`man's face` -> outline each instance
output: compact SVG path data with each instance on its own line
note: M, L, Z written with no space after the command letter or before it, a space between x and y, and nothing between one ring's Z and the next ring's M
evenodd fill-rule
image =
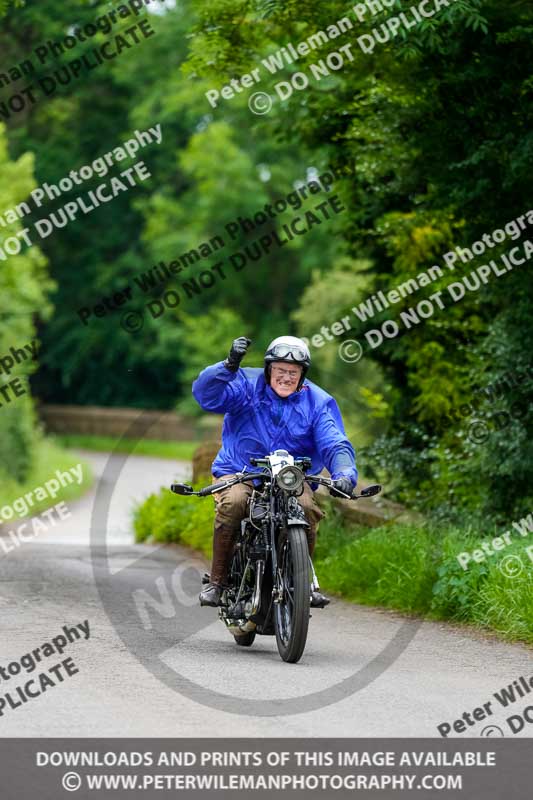
M278 396L285 398L295 392L302 373L302 367L298 365L282 362L274 362L271 367L271 386Z

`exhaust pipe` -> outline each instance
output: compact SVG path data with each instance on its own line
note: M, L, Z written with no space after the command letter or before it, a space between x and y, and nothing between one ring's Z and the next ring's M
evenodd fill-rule
M265 565L264 561L258 560L256 563L256 576L253 596L251 602L247 603L246 614L253 617L259 611L261 600L261 588ZM235 635L251 632L257 628L256 623L248 619L245 623L239 626L235 625L228 625L228 630Z
M248 616L254 616L259 611L261 599L261 589L264 572L265 564L264 560L258 560L256 563L256 577L253 597L251 603L251 610Z

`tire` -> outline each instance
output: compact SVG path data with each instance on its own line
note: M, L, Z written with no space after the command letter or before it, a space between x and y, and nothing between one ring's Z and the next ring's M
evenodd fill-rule
M246 647L250 647L253 643L255 639L256 635L256 631L252 631L239 635L234 635L235 641L238 646Z
M276 639L279 653L284 662L297 663L303 654L307 639L310 611L310 592L309 553L305 528L296 526L289 528L286 536L281 534L278 544L278 568L281 572L284 585L284 601L274 605L274 620Z

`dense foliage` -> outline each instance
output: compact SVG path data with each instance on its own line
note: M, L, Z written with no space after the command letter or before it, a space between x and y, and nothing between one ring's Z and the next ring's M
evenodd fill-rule
M367 55L355 43L391 12L360 23L342 2L199 0L161 5L147 17L156 34L8 120L9 160L20 165L22 188L8 187L20 199L29 188L27 166L34 157L35 184L53 183L122 143L136 131L162 125L163 140L139 152L153 177L39 242L55 282L53 317L46 319L44 296L51 290L44 276L28 314L37 312L42 346L39 370L32 380L36 396L47 401L171 408L198 413L190 397L190 382L199 367L223 357L233 336L244 332L255 341L248 363L258 366L265 343L284 330L310 337L345 316L353 327L313 351L315 380L337 395L367 475L373 472L408 503L437 509L447 519L466 512L508 517L530 509L533 480L530 405L533 383L528 377L476 413L507 412L511 419L507 428L493 431L486 442L474 446L465 435L475 414L443 427L442 421L512 369L526 375L533 335L533 291L527 264L496 280L371 351L355 365L338 358L339 342L355 338L364 342L364 333L487 262L480 256L361 324L351 310L380 290L386 292L440 263L445 252L471 243L529 211L533 150L531 37L533 13L530 3L461 0ZM331 192L305 200L304 210L337 192L347 210L236 272L226 261L265 234L279 234L297 212L291 208L257 229L226 234L226 224L253 214L331 167L344 174ZM4 65L19 64L33 49L108 11L108 4L76 0L61 8L50 0L31 0L7 13L0 36ZM76 311L124 288L160 261L167 263L223 232L226 247L144 294L137 289L126 309L144 312L144 327L130 334L120 326L122 308L82 325ZM212 108L204 95L249 71L284 45L297 44L350 13L354 29L265 78L259 84ZM350 41L354 58L342 68L281 102L273 86L340 47ZM40 68L40 75L59 68L114 35L115 31L94 37ZM227 275L196 295L182 284L223 260ZM180 304L153 319L145 305L171 289L180 295ZM247 99L256 89L269 92L275 101L269 114L251 114ZM37 249L15 259L39 267ZM488 251L494 259L522 238ZM96 177L68 199L109 179ZM517 400L525 410L519 417L511 409ZM5 86L0 95L5 100L13 89Z
M34 408L28 385L28 379L36 364L25 347L33 342L37 345L34 319L37 314L44 320L51 310L45 296L52 286L46 271L46 261L39 249L33 248L11 257L0 266L0 295L2 302L0 313L0 354L4 359L0 379L0 386L4 391L0 408L0 438L2 450L2 458L0 462L0 481L5 482L8 477L17 481L23 480L31 468L36 455L37 434ZM23 201L35 184L33 176L33 157L29 153L14 161L8 156L5 127L0 123L0 203L3 208L10 208ZM0 229L0 248L24 228L20 222L15 222ZM13 348L17 354L15 359Z

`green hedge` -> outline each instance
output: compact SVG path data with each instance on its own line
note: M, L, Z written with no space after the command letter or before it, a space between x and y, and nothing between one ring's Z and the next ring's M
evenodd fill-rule
M214 512L214 503L212 498L185 497L174 494L169 489L162 489L159 494L150 495L142 505L136 510L134 518L134 528L137 541L144 541L152 536L156 541L167 542L178 542L200 551L210 558L212 550L212 539Z
M18 482L24 482L31 473L36 456L36 440L38 436L37 423L31 397L27 395L19 399L11 405L0 408L0 438L2 454L2 462L0 466L0 482L11 480Z
M463 570L456 558L458 553L478 547L481 537L476 530L427 525L421 527L410 524L388 524L378 528L370 529L348 525L332 505L328 502L327 517L321 524L314 562L323 589L353 602L420 614L429 618L469 623L494 630L509 638L533 642L533 565L523 557L524 571L513 579L504 576L499 568L500 558L496 556L481 564L473 562L468 571ZM167 489L150 496L135 514L136 540L143 541L150 537L163 542L178 542L211 556L213 502L211 498L202 499L175 496ZM522 554L527 542L518 540L502 552L502 556Z

